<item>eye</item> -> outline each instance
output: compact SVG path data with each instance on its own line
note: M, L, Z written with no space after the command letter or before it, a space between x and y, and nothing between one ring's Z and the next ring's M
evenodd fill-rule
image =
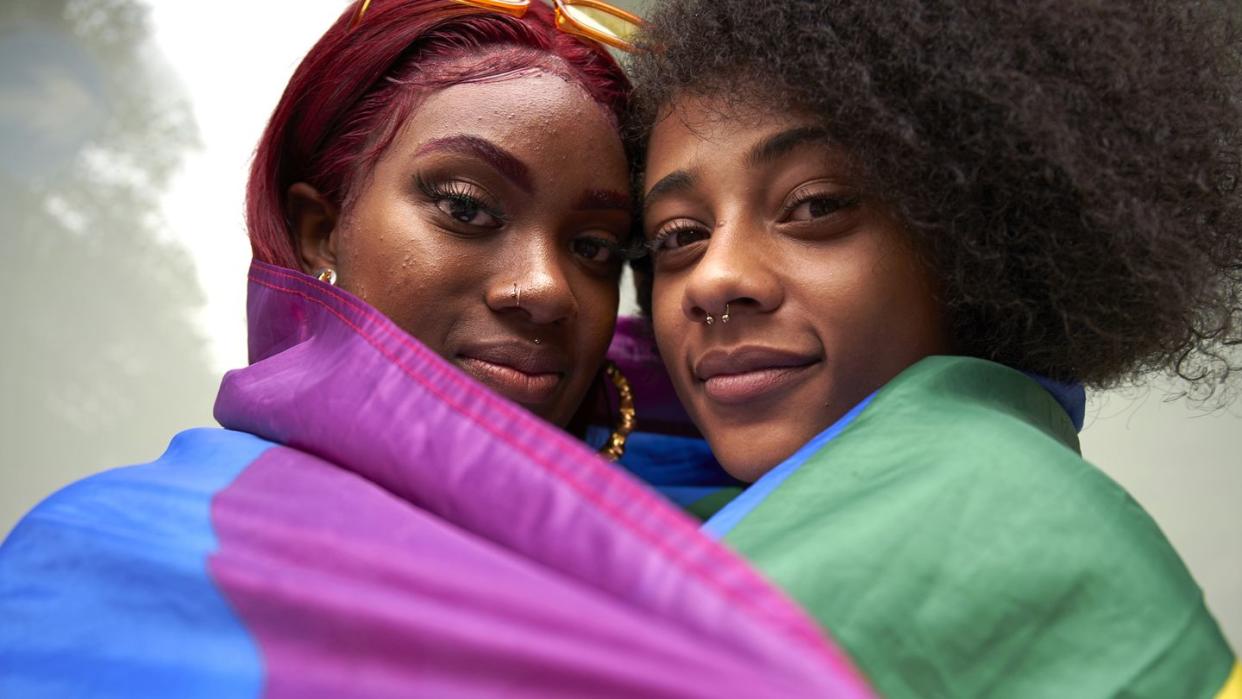
M813 221L853 207L858 204L859 198L854 195L842 195L811 192L813 193L795 193L793 201L786 206L786 212L783 218L785 221L798 222Z
M481 189L469 183L459 181L437 182L428 182L420 178L418 184L424 195L441 212L458 222L467 226L477 228L498 228L504 224L504 217L497 209L486 202L486 195Z
M592 236L582 236L571 240L570 247L572 253L590 262L599 263L611 263L621 258L619 247L614 241Z
M438 209L462 223L476 227L495 228L501 226L501 221L485 210L479 201L469 196L457 195L440 198L435 202Z
M656 234L647 244L648 249L657 256L663 253L675 251L694 244L710 237L710 233L701 225L687 221L675 221L659 230Z

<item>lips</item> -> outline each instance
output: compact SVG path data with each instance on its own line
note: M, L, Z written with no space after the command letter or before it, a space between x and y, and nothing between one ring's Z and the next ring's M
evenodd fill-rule
M462 349L457 354L455 363L475 378L502 395L518 403L535 406L548 402L556 393L569 367L568 359L555 350L532 347L527 343L502 341L493 343L479 343Z
M765 347L749 346L725 350L712 350L703 355L693 366L693 374L701 383L708 397L715 402L726 404L747 403L779 392L801 381L820 360L820 355Z

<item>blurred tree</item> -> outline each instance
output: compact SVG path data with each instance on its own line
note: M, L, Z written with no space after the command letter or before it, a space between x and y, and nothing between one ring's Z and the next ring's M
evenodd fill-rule
M160 197L188 148L197 146L197 132L188 103L149 39L148 8L134 0L8 0L0 5L0 210L5 212L0 278L0 317L5 337L0 374L0 537L18 516L60 484L99 469L157 456L175 431L208 422L216 384L194 319L203 303L191 259L161 231Z

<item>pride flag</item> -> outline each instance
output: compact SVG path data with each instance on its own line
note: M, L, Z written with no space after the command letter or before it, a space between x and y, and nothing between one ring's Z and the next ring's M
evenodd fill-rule
M812 619L739 557L701 533L694 521L639 481L600 459L577 441L482 388L349 294L287 269L254 264L249 297L252 365L226 376L215 409L221 428L179 434L158 461L99 474L55 494L26 517L0 548L0 697L574 697L871 696L863 680Z

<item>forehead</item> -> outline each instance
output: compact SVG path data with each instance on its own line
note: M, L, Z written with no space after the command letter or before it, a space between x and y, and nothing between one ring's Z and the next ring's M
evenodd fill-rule
M727 164L731 169L744 165L764 142L779 134L802 130L822 131L819 120L810 114L796 110L777 109L752 101L739 101L724 97L683 96L675 99L659 113L648 142L646 156L646 179L649 184L672 171Z
M791 116L793 112L774 108L755 98L745 99L719 94L713 95L681 94L676 96L659 111L657 127L677 126L690 129L703 135L720 135L734 129L756 129Z
M588 94L582 85L538 68L474 82L456 84L429 94L418 105L398 136L398 141L407 146L417 148L419 144L453 135L465 134L480 137L502 145L517 154L542 155L550 152L587 149L597 155L602 151L609 151L623 159L619 133L610 114Z

